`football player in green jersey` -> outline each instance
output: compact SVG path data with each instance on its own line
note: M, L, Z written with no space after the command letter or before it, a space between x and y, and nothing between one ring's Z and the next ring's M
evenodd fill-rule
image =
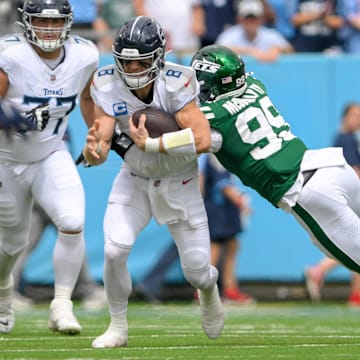
M341 148L326 148L315 150L309 150L301 139L292 134L289 124L282 117L270 99L263 83L246 73L244 62L236 53L225 47L217 45L210 45L199 50L192 59L192 66L195 70L200 86L201 109L206 116L212 129L212 150L224 167L239 177L242 182L256 191L273 205L294 215L299 224L309 233L313 241L323 252L334 257L340 262L352 270L360 273L360 183L356 174L344 159ZM137 129L130 123L131 137L140 148L144 149L148 133L145 127L146 118L142 118Z
M192 59L192 66L196 71L196 75L200 85L200 93L201 109L208 119L212 129L217 131L217 135L221 134L216 155L224 167L239 177L242 182L253 189L275 206L291 213L310 235L314 243L324 252L331 255L352 270L360 273L360 183L354 171L345 161L341 148L327 148L309 151L301 139L291 133L289 124L282 117L270 99L263 83L246 73L243 60L228 48L216 45L210 45L199 50Z

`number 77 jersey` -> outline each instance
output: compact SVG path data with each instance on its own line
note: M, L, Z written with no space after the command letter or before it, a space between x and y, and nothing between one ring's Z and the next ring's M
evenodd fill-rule
M200 108L207 118L211 127L222 134L223 142L221 149L215 155L226 169L239 177L244 184L254 189L275 206L287 191L291 188L299 174L301 162L307 148L303 142L291 133L289 124L286 123L268 97L265 86L259 81L248 75L247 80L247 89L241 97L230 97L212 102L202 103Z

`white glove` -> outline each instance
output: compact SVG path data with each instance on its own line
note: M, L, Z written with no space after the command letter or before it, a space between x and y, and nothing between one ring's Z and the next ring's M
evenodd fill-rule
M49 105L48 103L46 104L42 104L26 112L25 115L30 122L34 124L34 130L39 131L40 131L44 130L48 123L50 115L49 114Z

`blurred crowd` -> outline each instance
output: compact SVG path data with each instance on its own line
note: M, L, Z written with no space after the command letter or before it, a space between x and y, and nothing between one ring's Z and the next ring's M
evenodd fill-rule
M228 46L241 55L251 56L260 61L274 61L282 54L311 52L342 53L360 53L360 0L171 0L71 0L74 16L74 32L95 41L102 53L111 52L112 40L116 30L123 22L133 16L144 15L154 17L163 27L167 35L168 50L181 61L183 56L191 55L201 46L217 43ZM16 29L15 23L18 18L17 8L22 5L22 1L0 0L0 33L4 34Z

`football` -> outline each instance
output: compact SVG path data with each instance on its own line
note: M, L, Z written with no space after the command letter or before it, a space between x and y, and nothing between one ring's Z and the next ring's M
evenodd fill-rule
M135 111L132 115L133 122L135 126L138 126L139 121L141 114L146 114L146 118L145 127L147 128L150 137L155 138L160 136L164 133L176 131L180 129L174 117L162 110L148 107Z

